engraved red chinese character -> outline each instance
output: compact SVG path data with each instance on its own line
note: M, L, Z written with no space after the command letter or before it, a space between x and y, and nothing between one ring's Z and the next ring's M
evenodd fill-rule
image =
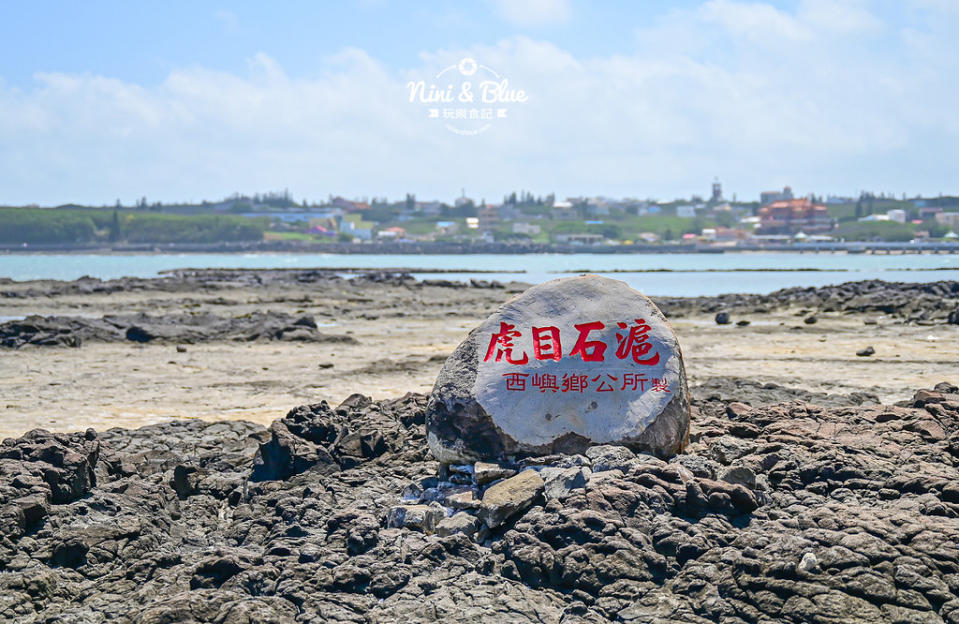
M599 381L603 375L599 375L592 379L593 383L594 382L600 381L600 383L596 390L598 392L614 392L614 387L606 380ZM608 374L604 374L609 380L614 382L619 381L617 377Z
M526 391L526 379L529 374L519 373L507 373L502 375L506 378L506 391Z
M620 359L625 359L631 355L635 363L643 365L657 365L661 357L658 352L647 358L642 357L651 351L653 346L649 339L648 333L652 328L642 319L635 319L635 325L629 328L629 333L625 336L617 332L616 337L618 345L616 356ZM627 324L623 322L616 323L620 329L627 329Z
M532 387L537 388L543 393L550 391L554 393L558 391L559 388L557 384L557 376L552 374L533 374L532 376L531 383Z
M570 374L563 374L562 385L562 392L582 392L589 388L588 375Z
M620 390L629 390L634 391L638 389L643 393L645 390L645 386L648 381L644 374L630 373L623 373L623 381Z
M652 382L651 391L669 393L670 391L668 381L665 377L661 379L652 378Z
M532 327L532 336L534 356L537 360L545 360L552 359L558 361L562 358L562 348L560 338L560 332L558 328L554 326L548 326L544 327Z
M514 350L513 339L522 335L520 331L515 330L515 326L501 321L499 333L492 334L489 346L484 361L489 361L495 352L495 361L498 362L505 356L506 361L510 364L520 365L525 364L529 361L528 356L524 351L521 359L513 359L512 351Z
M604 361L604 354L607 346L604 342L596 340L588 340L588 334L592 331L602 330L605 326L601 321L592 322L574 325L579 332L577 340L569 355L572 357L578 355L585 361Z

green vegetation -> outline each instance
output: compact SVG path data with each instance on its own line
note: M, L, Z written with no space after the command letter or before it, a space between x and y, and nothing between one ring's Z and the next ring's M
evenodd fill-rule
M855 220L873 214L885 214L890 210L903 209L909 219L914 218L916 209L912 202L908 201L889 198L878 198L866 195L852 203L832 204L826 204L830 215L835 218L841 223Z
M831 235L838 239L862 241L877 241L904 242L914 239L914 225L886 221L872 222L863 222L853 221L851 222L841 223Z
M120 239L133 243L155 242L160 243L186 243L231 242L261 240L268 222L263 219L252 219L223 215L206 215L186 216L162 214L127 214L120 219Z
M327 242L330 238L317 234L312 234L304 232L289 232L267 231L264 235L264 240L270 241L273 240L292 240L312 242Z
M197 243L255 241L261 240L268 224L266 219L250 219L232 215L177 215L125 210L95 209L73 209L0 208L0 244L66 244L108 242L147 243Z
M16 244L21 243L64 243L85 242L96 240L97 228L93 219L84 211L61 211L30 209L8 209L0 209L0 243Z
M703 217L687 218L664 215L646 215L648 216L628 217L623 223L624 229L632 236L642 232L652 232L664 239L668 231L675 238L679 238L682 234L691 233L699 234L704 227L715 227L715 221Z
M418 235L424 235L437 231L436 225L437 221L450 221L450 219L427 219L419 218L417 219L400 222L398 221L387 224L386 227L393 226L398 226L404 228L409 234ZM462 223L457 222L460 229L465 229L465 220L461 220Z
M239 201L234 202L230 209L230 213L241 213L252 212L254 209L252 202L248 201Z
M928 231L931 238L941 238L947 234L950 230L947 226L938 223L934 221L927 221L923 223L922 228ZM918 225L916 229L919 229Z
M382 223L391 221L398 215L398 208L383 204L375 204L368 210L366 210L361 213L363 220Z

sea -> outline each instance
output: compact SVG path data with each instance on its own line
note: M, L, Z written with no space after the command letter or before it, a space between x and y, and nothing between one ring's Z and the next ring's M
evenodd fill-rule
M851 281L876 279L907 282L959 280L959 254L879 254L748 252L744 253L636 254L485 254L427 255L280 253L232 254L200 253L154 254L0 254L0 276L19 281L42 279L67 280L88 276L105 280L123 277L157 277L164 271L187 268L322 268L338 270L360 268L403 268L419 279L520 281L532 284L586 272L622 280L645 294L657 296L708 296L729 293L768 293L782 288L820 286Z

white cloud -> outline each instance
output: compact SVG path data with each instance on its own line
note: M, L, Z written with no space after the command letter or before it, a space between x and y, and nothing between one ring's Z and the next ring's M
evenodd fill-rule
M729 0L709 0L696 12L704 22L720 26L724 32L734 36L759 41L777 40L781 43L810 40L812 33L795 17L768 4L736 2Z
M496 12L501 18L515 26L524 27L532 27L566 23L572 15L571 0L490 0Z
M959 14L959 4L954 0L908 0L908 4L912 6L920 9L942 14L946 13Z
M834 33L839 35L860 34L877 34L884 30L882 22L869 11L868 4L863 0L802 0L798 10L798 18L820 32Z
M673 14L639 32L637 50L608 56L576 56L559 45L524 37L507 38L494 44L424 52L416 65L397 72L361 49L350 48L323 60L311 77L290 76L270 55L257 54L239 75L196 67L173 70L159 86L145 86L97 75L40 73L29 90L0 85L0 203L132 200L144 195L153 200L199 199L288 187L300 198L320 199L329 194L452 198L464 186L471 195L495 200L511 189L530 189L537 193L621 195L667 197L706 192L714 174L741 197L788 183L801 192L854 192L861 188L900 192L934 192L953 182L959 132L953 104L959 98L950 30L908 30L884 38L886 53L861 45L876 29L844 26L845 37L818 28L809 4L792 15L767 6L721 0ZM408 103L407 80L430 77L468 55L495 69L530 97L480 137L456 136L426 117L426 109ZM867 25L876 17L858 15L852 22Z
M224 9L221 9L214 12L214 16L226 32L233 33L239 32L240 29L238 16L232 11Z

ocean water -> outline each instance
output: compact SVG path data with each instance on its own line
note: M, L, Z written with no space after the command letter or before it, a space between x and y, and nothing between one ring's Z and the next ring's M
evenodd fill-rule
M596 273L619 279L648 295L669 296L714 295L733 292L764 293L792 286L817 286L869 279L918 282L959 279L959 255L930 254L880 255L830 253L631 254L587 254L367 255L303 254L228 254L193 253L185 254L0 254L0 276L20 281L38 279L71 280L86 276L108 279L126 276L155 277L165 270L186 268L408 268L416 278L462 280L476 279L538 283L582 272ZM415 269L440 269L456 271L444 274L421 273Z

